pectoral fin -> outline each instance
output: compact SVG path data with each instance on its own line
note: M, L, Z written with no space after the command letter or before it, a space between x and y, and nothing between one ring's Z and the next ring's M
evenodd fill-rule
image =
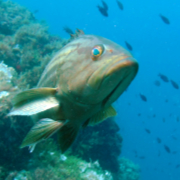
M66 124L66 125L62 127L58 133L58 139L61 151L61 153L64 153L71 145L74 141L77 135L79 130L79 126L69 123Z
M43 140L45 140L55 133L56 132L61 128L68 122L66 121L55 121L51 119L45 118L47 119L43 119L38 122L33 126L24 139L20 147L21 148L26 147L24 146L29 146L31 152L33 151L36 144Z
M97 124L110 117L115 116L117 115L116 110L111 106L108 107L103 109L96 114L94 116L89 119L89 121L88 125L93 125Z
M28 116L33 115L46 110L60 105L60 103L56 98L54 95L56 94L57 90L56 88L40 88L38 89L33 89L21 92L15 96L12 102L13 102L13 106L14 106L10 113L9 112L8 116L17 115L26 115Z

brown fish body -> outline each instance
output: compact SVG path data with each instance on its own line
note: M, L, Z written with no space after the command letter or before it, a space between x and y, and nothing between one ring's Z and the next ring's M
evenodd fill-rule
M75 118L79 122L85 121L95 113L99 111L103 106L103 105L100 99L100 95L102 91L99 92L87 86L86 82L89 77L98 69L99 69L102 64L97 62L92 64L91 50L94 45L99 44L110 44L114 52L107 52L107 60L110 56L112 60L112 55L123 58L132 58L131 54L124 49L120 46L116 44L111 41L104 38L92 35L83 35L72 42L67 45L61 50L57 53L47 66L38 84L38 87L50 87L57 88L58 90L57 96L62 105L61 111L58 115L63 119L75 120ZM83 43L83 40L85 43L88 39L88 44ZM80 57L77 59L74 57ZM92 103L92 99L94 99ZM89 54L86 53L89 52Z
M27 135L22 144L21 147L30 146L31 152L38 142L51 136L54 132L58 131L60 148L62 153L67 150L74 140L80 128L89 125L93 125L98 123L109 117L116 115L116 112L111 105L127 88L137 73L138 69L138 64L129 52L117 44L107 39L98 36L90 35L81 35L62 48L53 58L46 67L40 79L36 89L28 90L18 94L14 99L14 107L9 115L32 115L41 120L35 124Z

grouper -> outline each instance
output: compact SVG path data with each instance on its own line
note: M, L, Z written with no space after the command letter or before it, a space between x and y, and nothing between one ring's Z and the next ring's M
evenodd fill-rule
M135 77L138 71L138 63L129 52L119 45L105 38L93 35L86 35L80 30L78 30L78 36L63 47L51 60L47 65L38 83L36 88L24 91L16 95L12 101L13 107L8 116L31 116L38 120L35 124L24 139L20 147L24 147L29 146L31 153L34 149L36 144L43 140L45 140L56 132L58 133L58 139L61 153L64 153L71 145L75 139L80 129L90 125L95 125L110 117L115 116L116 112L112 105L127 88Z

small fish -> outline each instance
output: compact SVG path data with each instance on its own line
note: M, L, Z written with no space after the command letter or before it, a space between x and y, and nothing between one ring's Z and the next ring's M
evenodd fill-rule
M173 151L172 154L177 154L177 151Z
M164 117L162 121L165 122L166 122L166 119Z
M158 157L162 156L161 155L161 152L159 150L158 152Z
M126 41L125 42L126 46L131 52L133 50L132 46Z
M137 150L133 150L134 153L137 154Z
M124 9L124 7L122 3L120 1L116 0L117 3L119 8L122 10Z
M138 116L141 116L141 113L138 113Z
M172 137L171 135L172 139L177 140L177 138L176 137L172 135Z
M65 26L63 29L64 31L70 35L73 35L74 33L69 27Z
M159 144L161 143L161 139L157 137L157 139L156 139Z
M154 80L154 86L155 84L158 88L161 84L160 81L156 80L155 82Z
M152 132L150 130L145 128L145 131L149 134Z
M34 9L34 14L38 13L39 11L37 8L35 11Z
M102 0L103 7L102 7L98 5L97 7L100 12L103 16L108 17L108 11L107 13L108 8L107 4L103 1Z
M133 150L133 151L135 155L135 157L138 157L138 154L136 150Z
M178 164L177 163L176 168L179 168L180 166L180 164Z
M107 12L108 8L108 5L102 0L103 7Z
M166 145L164 145L164 150L165 148L166 152L171 153L171 152L170 148Z
M170 81L172 85L175 89L179 89L179 86L175 81L171 80Z
M159 77L165 82L169 82L169 81L168 77L162 74L159 74Z
M138 62L132 57L131 53L126 50L112 41L95 35L85 35L83 31L77 29L77 38L75 38L58 51L47 65L36 87L36 88L21 92L12 99L13 107L8 116L33 116L37 121L25 137L20 147L24 149L27 145L32 153L37 143L47 139L55 133L58 132L58 141L61 153L63 154L71 145L74 141L80 129L90 125L94 125L103 121L109 117L113 117L117 114L112 105L127 88L135 77L138 71Z
M179 122L180 120L178 116L177 115L176 121Z
M170 24L170 22L168 18L160 14L159 16L161 17L162 21L166 24Z
M103 8L99 6L97 6L97 7L102 15L106 17L108 17L108 15L107 10L106 10Z
M139 94L140 98L144 101L147 102L147 99L145 95Z
M154 119L156 116L156 114L154 114L153 117Z
M139 159L145 159L145 156L139 156Z

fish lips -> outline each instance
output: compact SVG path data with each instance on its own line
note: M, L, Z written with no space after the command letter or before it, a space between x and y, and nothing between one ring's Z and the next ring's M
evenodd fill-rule
M124 92L135 77L138 71L139 66L136 60L132 57L128 57L126 58L118 61L118 60L113 63L110 67L106 73L106 77L101 85L107 88L107 92L109 92L108 94L103 101L104 106L108 106L118 99L119 96Z
M95 90L94 98L93 99L94 103L98 103L102 102L103 106L107 106L113 103L127 88L136 75L138 70L138 64L136 60L132 57L126 56L122 56L116 58L108 63L104 64L102 67L95 71L91 77L89 79L87 84L93 89Z

